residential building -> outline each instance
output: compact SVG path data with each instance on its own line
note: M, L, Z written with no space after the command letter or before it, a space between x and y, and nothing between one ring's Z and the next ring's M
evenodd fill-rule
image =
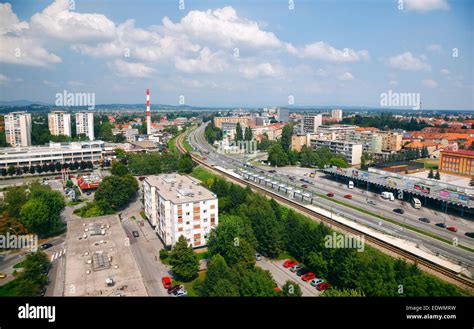
M439 171L443 172L457 174L465 176L474 176L474 150L467 150L447 151L445 150L440 152L441 154Z
M320 115L307 115L303 116L301 124L301 132L302 134L311 133L315 133L320 125L322 125L322 115L318 114Z
M331 114L331 118L336 120L337 121L341 121L342 119L342 110L340 109L332 109Z
M134 142L136 139L136 137L139 133L138 129L134 128L115 128L113 129L112 130L112 134L115 136L121 134L125 137L128 142Z
M281 122L286 123L289 121L289 112L288 108L278 108L277 111L277 120Z
M176 174L163 174L156 176L149 176L143 181L145 214L150 221L156 232L165 246L170 247L174 246L182 234L194 248L206 246L210 231L218 225L218 200L216 195L202 186L196 181L188 176Z
M12 147L24 147L31 146L31 131L32 127L31 118L31 114L24 112L12 112L4 116L4 120L6 140Z
M379 133L382 137L382 151L389 152L397 152L401 150L402 146L402 144L403 134L397 132L387 131L380 131Z
M317 133L325 135L329 135L333 136L329 139L338 140L345 140L346 136L347 133L351 131L355 131L357 127L358 126L349 125L345 125L336 124L332 125L320 125L317 130Z
M223 123L235 123L235 124L239 123L242 125L248 126L254 123L253 121L254 119L250 117L241 117L235 116L237 117L214 117L214 124L216 127L221 129Z
M48 114L48 125L50 133L55 136L59 135L63 135L71 137L71 119L70 114L62 111L54 111Z
M339 154L343 156L349 165L353 166L360 165L361 161L362 151L363 149L362 144L341 140L332 140L310 139L310 146L316 149L320 147L328 147L332 153Z
M292 135L291 146L292 150L299 152L300 152L302 148L304 145L309 146L310 136L312 135L308 134L294 134Z
M100 162L103 158L104 142L102 141L82 142L60 143L50 142L49 146L37 146L10 148L0 148L0 168L7 168L10 166L33 166L47 164L52 162L67 163L86 161L91 161L95 164Z
M91 141L95 140L94 139L94 116L93 112L79 112L75 114L76 122L76 133L77 135L82 134L86 135L89 139Z
M363 147L363 151L370 154L377 153L381 152L382 148L382 136L381 136L370 131L348 131L345 136L345 140L354 142L362 144Z

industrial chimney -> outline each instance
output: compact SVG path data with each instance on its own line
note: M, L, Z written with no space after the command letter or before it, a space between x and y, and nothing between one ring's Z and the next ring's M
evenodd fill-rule
M150 102L150 92L148 88L146 90L146 111L147 129L147 134L150 135L151 133L151 121Z

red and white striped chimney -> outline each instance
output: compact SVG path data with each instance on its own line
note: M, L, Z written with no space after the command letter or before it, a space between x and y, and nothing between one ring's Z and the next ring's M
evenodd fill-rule
M147 129L147 134L150 135L151 133L151 121L150 102L150 92L148 88L146 90L146 111Z

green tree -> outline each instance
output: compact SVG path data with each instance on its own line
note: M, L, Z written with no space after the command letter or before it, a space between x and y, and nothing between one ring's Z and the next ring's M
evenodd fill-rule
M326 277L328 273L328 264L326 260L324 258L322 252L310 252L307 258L307 263L309 267L312 271L316 273L321 277Z
M129 174L129 170L128 170L127 166L126 166L120 162L116 161L113 161L112 164L111 171L112 175L120 176L121 177L126 175Z
M280 143L278 143L269 147L268 152L268 160L272 166L283 166L288 164L288 155L284 150Z
M122 159L126 158L126 153L123 149L117 148L113 150L115 151L114 152L118 159Z
M19 218L20 214L21 207L26 203L28 198L25 186L12 186L7 189L5 193L4 201L4 208L10 217Z
M193 170L193 163L192 158L189 152L187 152L181 156L178 162L178 172L183 173L191 173Z
M239 276L240 286L240 295L246 297L261 297L276 296L277 294L275 290L276 284L271 275L269 271L262 269L258 267L254 267L253 269L246 269L242 271Z
M135 178L130 175L126 175L122 177L111 175L113 176L108 176L103 179L96 192L94 197L95 201L100 201L102 200L109 204L112 209L117 210L122 207L126 205L134 195L138 188L138 184Z
M12 176L13 175L14 175L16 171L16 167L12 165L10 165L7 170L8 175Z
M236 124L236 128L235 141L239 141L243 140L243 134L242 127L239 122Z
M324 297L364 297L365 295L362 291L354 289L344 289L340 290L335 288L331 288L327 290L321 295Z
M434 176L433 169L430 169L428 176L428 178L433 178Z
M239 296L239 292L238 287L234 280L232 273L225 260L220 254L215 254L217 255L212 256L209 262L205 278L203 282L200 287L200 295L210 297L228 297Z
M300 287L296 282L289 280L288 279L282 287L282 291L285 296L290 297L298 297L302 296L302 292Z
M440 180L440 175L439 170L437 170L435 175L434 178L434 179L439 180Z
M172 267L172 271L174 275L178 280L187 282L191 281L196 278L198 273L199 267L199 262L197 257L192 248L188 243L185 237L181 235L175 245L170 254L170 263Z
M287 152L290 150L291 143L293 132L293 126L290 124L288 124L284 126L282 130L282 134L280 139L280 143L284 151Z
M244 140L249 141L251 141L253 139L253 135L252 130L250 127L246 127L245 130Z

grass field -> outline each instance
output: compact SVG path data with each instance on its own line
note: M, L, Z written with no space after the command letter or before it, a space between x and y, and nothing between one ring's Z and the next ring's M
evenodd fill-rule
M422 163L424 164L424 168L429 170L430 169L434 169L434 170L438 169L439 165L439 159L418 159L414 161L417 162Z

